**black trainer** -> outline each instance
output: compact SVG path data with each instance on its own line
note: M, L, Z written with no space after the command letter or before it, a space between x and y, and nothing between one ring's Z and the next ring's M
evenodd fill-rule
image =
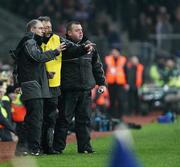
M34 151L30 151L29 154L30 155L34 156L38 156L41 155L40 150L32 150Z

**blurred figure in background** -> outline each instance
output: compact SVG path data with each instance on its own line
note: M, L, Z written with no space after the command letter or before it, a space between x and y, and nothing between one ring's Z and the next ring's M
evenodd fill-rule
M96 86L92 91L92 96L93 104L94 104L93 108L97 108L100 112L106 115L108 114L107 112L107 108L110 106L109 95L108 89L105 89L105 91L103 93L99 92L98 86Z
M159 86L160 87L164 85L165 83L164 84L164 79L165 71L164 73L165 69L165 58L161 57L158 57L157 62L158 63L154 62L151 66L149 72L150 78L153 84L155 84L155 86Z
M168 35L171 35L172 31L172 26L169 20L170 20L170 17L168 13L167 14L167 10L166 7L162 6L163 7L160 7L159 11L159 15L157 15L156 33L157 47L157 48L164 52L165 50L168 54L170 52L172 48L172 44L171 40Z
M144 67L143 65L139 63L139 60L137 56L134 56L130 57L128 62L127 69L128 76L127 79L127 84L129 85L128 96L128 100L129 114L135 114L139 113L139 105L138 89L142 86L144 79Z
M175 17L176 18L175 22L173 26L173 33L176 35L180 35L180 6L178 6L176 10ZM173 46L172 47L173 53L177 54L179 52L180 54L180 47L179 46L180 42L180 38L176 39L174 39L173 42Z
M98 86L96 86L92 91L92 109L93 111L91 115L92 128L95 130L100 131L105 131L110 130L109 123L109 116L107 111L109 106L110 106L109 95L108 89L105 89L104 93L99 92Z
M167 88L167 92L169 92L165 97L165 113L169 112L176 113L180 113L180 89L179 91L180 85L180 71L176 66L176 64L174 60L172 59L167 59L166 64L166 76L165 81Z
M5 96L6 90L6 88L4 86L2 81L0 81L0 141L12 141L13 139L12 134L15 133L15 132L12 122L11 107L10 100L8 96Z
M125 90L127 87L127 60L125 56L121 55L120 50L117 48L113 48L115 49L112 49L110 54L106 56L105 57L105 69L106 79L108 84L108 88L110 99L110 107L109 111L112 118L113 117L119 119L120 119L125 111L126 99L126 90Z
M10 99L10 103L12 111L12 117L13 125L15 128L16 133L19 138L20 142L19 140L19 147L22 147L27 144L26 141L25 137L23 131L24 133L24 120L26 113L26 109L23 103L22 104L21 95L19 92L18 94L15 86L8 85L10 86L7 87L6 94L9 98Z
M173 87L180 87L180 79L179 81L180 73L180 69L175 65L177 65L175 61L176 60L174 60L170 58L171 59L167 59L165 66L166 64L166 71L165 69L166 73L166 80L165 80L168 85L168 86Z

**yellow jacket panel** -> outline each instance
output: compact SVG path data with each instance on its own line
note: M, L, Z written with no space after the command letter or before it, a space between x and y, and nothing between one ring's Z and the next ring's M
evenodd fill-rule
M60 82L61 78L61 73L62 57L62 53L60 53L55 59L45 63L47 72L51 72L55 74L54 75L52 79L49 79L49 87L56 87L60 86L61 80ZM54 34L50 37L50 38L47 44L43 43L42 43L41 47L43 51L52 50L56 49L60 44L60 37L58 35Z

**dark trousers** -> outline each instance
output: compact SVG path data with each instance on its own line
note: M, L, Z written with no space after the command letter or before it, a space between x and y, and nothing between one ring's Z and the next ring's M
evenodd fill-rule
M109 112L110 116L116 118L120 119L122 116L126 111L127 95L125 90L123 86L116 84L110 84L109 83L108 88L110 99L110 107Z
M11 136L10 131L5 128L0 128L0 141L12 141L12 137Z
M24 120L23 122L16 122L16 133L18 137L18 139L17 148L16 146L17 151L22 152L22 151L26 151L27 149L27 136L25 126Z
M58 97L51 97L53 98L48 98L44 99L44 107L43 120L42 137L42 147L44 151L48 151L49 148L50 150L53 146L54 132L55 125L56 123L57 113L58 101Z
M90 124L91 104L91 91L83 91L63 92L62 90L62 96L60 100L62 105L62 108L60 107L59 117L58 117L55 130L54 143L54 149L59 150L57 151L64 150L64 149L66 145L66 139L68 130L72 122L72 119L75 115L75 131L77 140L78 150L79 151L85 150L87 149L91 149L90 140Z
M18 146L20 146L22 141L22 143L28 142L27 143L27 149L30 151L36 151L40 149L41 131L42 131L43 113L43 99L30 99L32 100L28 100L24 101L25 106L27 110L26 117L25 115L24 125L22 131L23 135L21 135L25 138L19 140ZM25 140L27 141L24 141ZM17 148L18 150L18 147Z
M128 90L128 106L129 114L135 114L139 113L139 101L138 90L137 89L133 89L130 88L129 92Z

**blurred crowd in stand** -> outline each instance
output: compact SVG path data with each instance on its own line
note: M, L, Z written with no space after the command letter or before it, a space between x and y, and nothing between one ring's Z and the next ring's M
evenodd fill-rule
M2 2L2 6L3 6L12 12L27 20L34 18L36 18L41 15L47 15L51 17L54 28L57 33L64 35L65 31L65 24L69 21L74 19L80 21L85 28L86 34L97 43L101 56L103 56L108 53L110 48L111 49L114 47L123 47L122 38L122 34L124 31L128 32L129 40L131 41L152 42L159 48L157 49L163 50L165 56L169 56L168 53L171 52L175 54L179 53L178 43L180 39L177 35L180 34L180 4L178 0L168 1L170 0L155 0L151 1L145 0L140 1L134 0L129 0L125 2L118 1L116 0L112 1L108 0L103 1L101 0L97 1L91 0L77 0L79 1L71 0L66 1L64 0L56 0L52 1L48 0L40 1L38 0L34 1L26 0L22 3L20 0L16 0L16 3L11 3L12 0L7 0L6 2ZM171 36L172 33L176 34L175 36Z

